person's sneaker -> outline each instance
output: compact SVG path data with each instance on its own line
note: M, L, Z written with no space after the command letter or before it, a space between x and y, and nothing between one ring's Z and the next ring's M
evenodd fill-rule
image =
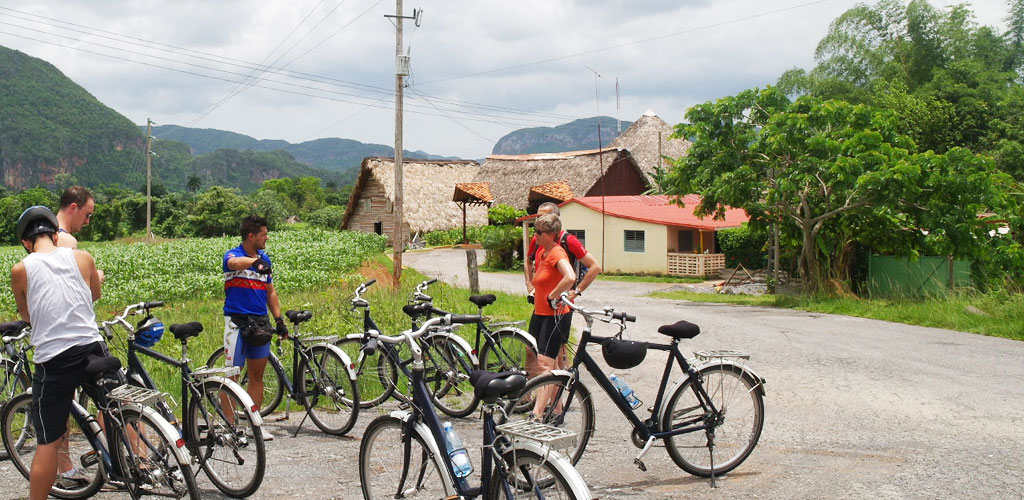
M89 483L88 477L86 476L86 472L78 467L75 467L70 470L59 473L56 482L57 486L64 489L71 489L83 487Z
M262 426L259 427L262 437L265 442L272 441L274 438L273 434L268 431Z

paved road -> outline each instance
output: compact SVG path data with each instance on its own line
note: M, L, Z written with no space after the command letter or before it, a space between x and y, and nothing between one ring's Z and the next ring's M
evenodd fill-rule
M668 285L599 281L583 296L586 306L610 305L639 316L628 332L636 340L661 340L656 327L685 318L701 326L702 334L686 344L686 349L729 348L752 352L751 365L767 379L766 420L760 444L741 468L721 479L718 490L676 468L663 449L652 449L645 458L649 471L640 473L631 463L638 450L630 444L626 423L604 395L595 395L598 415L597 431L578 467L599 499L752 498L1024 498L1024 343L957 332L800 311L668 301L642 296ZM307 422L295 439L285 434L294 430L299 418L268 424L279 438L268 444L269 465L263 486L253 499L359 499L357 464L358 436L379 409L362 413L352 438L328 438ZM465 287L465 253L459 249L406 253L406 265ZM651 354L642 366L621 372L648 405L652 402L664 357ZM0 462L0 499L25 498L27 486L7 462ZM522 292L522 277L515 274L483 273L482 288ZM462 423L460 433L471 449L480 438L471 432L476 421ZM200 481L204 498L222 498L204 478ZM107 493L100 498L120 498L124 495Z

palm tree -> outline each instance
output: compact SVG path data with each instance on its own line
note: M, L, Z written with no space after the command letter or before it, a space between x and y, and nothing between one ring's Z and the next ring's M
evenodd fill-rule
M198 176L194 175L190 175L187 181L187 188L190 192L195 193L198 191L201 185L201 180Z

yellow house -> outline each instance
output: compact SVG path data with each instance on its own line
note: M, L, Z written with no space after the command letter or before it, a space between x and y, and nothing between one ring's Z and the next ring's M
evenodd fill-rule
M671 204L669 196L637 196L579 197L571 199L560 206L563 229L576 236L607 272L624 273L666 274L685 276L707 276L725 267L725 255L717 251L714 232L721 229L739 226L750 219L742 209L728 209L724 221L698 217L692 212L701 199L695 195L686 195L682 200L685 206Z

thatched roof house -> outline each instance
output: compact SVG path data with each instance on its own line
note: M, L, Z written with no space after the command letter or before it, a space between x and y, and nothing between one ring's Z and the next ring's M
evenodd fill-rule
M686 155L691 143L685 139L669 139L670 135L674 132L673 127L657 116L654 111L648 110L641 118L636 121L624 132L608 145L612 148L620 148L628 150L646 177L648 184L653 183L653 174L657 166L667 170L668 165L662 161L662 155L671 158L678 158Z
M430 160L408 159L403 161L403 214L406 237L423 232L461 227L463 215L461 206L453 202L452 195L456 184L471 182L481 168L477 162L469 160ZM364 158L343 219L341 228L390 235L394 234L394 158L369 157ZM466 217L468 225L487 225L487 206L468 206Z
M496 202L535 212L537 206L531 206L529 199L531 187L562 180L576 196L625 195L642 194L646 189L648 182L628 151L622 149L606 148L607 149L520 155L491 155L486 158L473 182L488 182Z

